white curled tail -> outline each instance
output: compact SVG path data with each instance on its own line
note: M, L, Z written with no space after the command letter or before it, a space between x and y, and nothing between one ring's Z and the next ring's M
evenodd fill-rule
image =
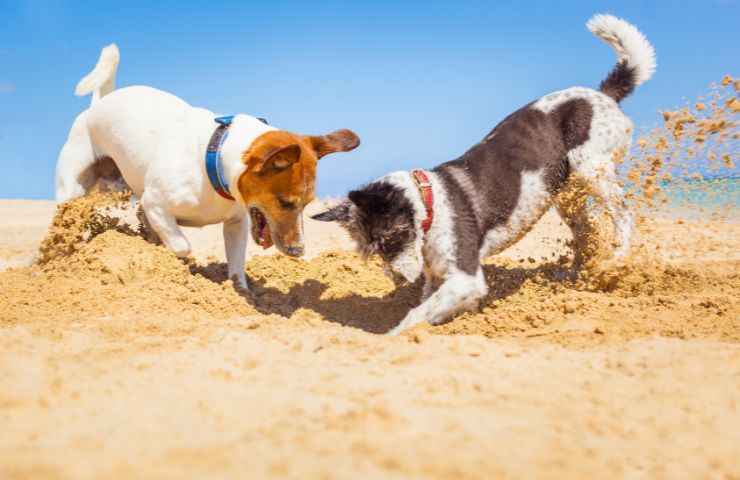
M655 50L645 36L633 25L624 20L611 15L596 14L587 23L587 28L595 35L611 46L619 58L617 64L609 75L601 84L601 90L618 102L631 93L636 87L650 79L656 68Z
M99 59L94 69L81 80L77 85L75 91L75 95L82 96L93 93L93 103L111 92L115 89L115 79L120 57L119 48L114 44L110 44L102 49Z

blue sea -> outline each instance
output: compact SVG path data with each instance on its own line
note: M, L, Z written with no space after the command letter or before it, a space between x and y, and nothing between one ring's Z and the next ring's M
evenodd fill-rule
M681 179L670 182L665 182L660 186L666 196L669 202L659 210L668 213L689 214L700 211L720 214L720 216L729 220L740 221L740 177L733 177L702 179Z

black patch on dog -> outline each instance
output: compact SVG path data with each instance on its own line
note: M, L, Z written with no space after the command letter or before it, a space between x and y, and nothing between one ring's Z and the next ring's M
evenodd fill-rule
M357 243L361 253L366 257L372 254L379 254L387 263L395 260L408 244L416 240L416 229L414 223L414 210L413 206L402 190L396 186L384 181L370 183L363 188L349 192L349 201L355 205L357 209L352 209L348 203L342 204L328 211L311 217L318 220L333 221L333 217L344 224L350 234Z
M510 115L497 125L483 140L457 159L444 163L433 169L442 183L451 206L456 240L457 268L473 276L480 265L479 255L485 235L489 230L507 222L517 205L520 195L522 172L544 170L544 181L549 194L555 194L566 181L570 171L566 153L588 141L593 111L590 103L581 97L564 102L548 114L528 105ZM401 189L385 181L378 181L349 193L349 199L357 208L352 210L348 202L313 217L318 220L341 222L357 242L363 255L378 253L387 261L392 261L416 235L413 206ZM458 184L453 167L467 176L470 183L468 190ZM475 205L479 206L480 218L476 217ZM475 192L472 199L468 192Z
M634 91L636 84L635 76L636 72L634 68L628 67L624 60L617 63L616 65L604 80L600 83L600 91L613 99L618 103L620 102Z
M475 215L475 211L471 203L474 199L469 198L450 171L451 161L446 164L438 167L433 170L443 182L445 191L452 208L453 226L455 231L457 266L463 271L471 275L475 274L480 264L479 253L482 237L482 228ZM482 209L485 218L489 206L485 203ZM515 193L518 197L518 187Z
M311 218L315 220L327 222L334 222L345 223L350 220L350 206L348 202L343 202L326 211L313 215Z
M443 180L453 211L455 232L457 243L457 266L463 271L472 275L479 268L479 252L486 233L493 228L503 224L509 219L517 204L520 194L522 172L544 169L546 189L553 195L563 184L570 173L566 153L587 141L593 112L588 100L578 98L565 102L549 113L545 113L528 105L510 115L497 125L485 139L457 159L440 165L433 170ZM451 170L457 168L468 176L476 196L472 200L458 184ZM481 206L481 218L477 221L472 206L473 202Z

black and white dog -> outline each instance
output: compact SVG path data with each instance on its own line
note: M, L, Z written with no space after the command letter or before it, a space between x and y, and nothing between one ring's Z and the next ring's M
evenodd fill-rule
M586 25L591 32L613 47L619 61L597 90L575 87L549 94L513 113L496 126L493 131L459 158L440 165L430 171L394 172L350 193L346 201L312 218L324 221L337 221L348 230L364 255L379 254L394 272L413 282L424 272L424 302L411 310L399 325L388 333L395 334L423 321L436 325L458 312L475 307L488 290L480 262L484 257L501 252L524 236L552 204L577 235L583 234L578 225L590 204L584 202L579 212L565 206L556 194L574 182L587 186L589 192L603 204L613 221L616 237L616 258L628 252L633 222L615 173L614 157L627 150L631 141L633 125L617 104L651 76L656 68L654 49L642 33L626 21L609 15L595 15Z

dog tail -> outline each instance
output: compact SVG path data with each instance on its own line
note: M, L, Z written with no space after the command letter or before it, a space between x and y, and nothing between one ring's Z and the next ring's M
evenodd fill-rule
M84 96L93 93L93 103L111 92L115 89L115 79L120 57L119 48L114 44L110 44L102 49L99 59L94 69L83 78L76 86L75 93L78 96Z
M596 14L587 23L587 28L595 35L611 46L617 54L618 60L616 65L600 85L600 91L611 97L618 103L632 93L636 87L650 79L656 69L656 61L654 48L643 34L634 26L626 21L611 15Z

